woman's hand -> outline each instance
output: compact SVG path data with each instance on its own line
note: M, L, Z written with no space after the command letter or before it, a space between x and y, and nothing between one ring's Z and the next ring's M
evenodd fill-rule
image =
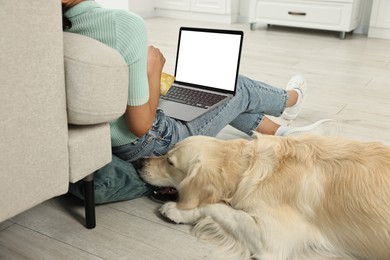
M155 76L161 77L162 70L165 63L165 58L161 52L160 49L156 48L153 46L149 46L148 49L148 56L147 69L148 77L157 77Z

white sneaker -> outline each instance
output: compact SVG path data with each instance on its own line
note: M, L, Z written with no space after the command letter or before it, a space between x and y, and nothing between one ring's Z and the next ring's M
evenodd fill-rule
M296 75L291 78L287 84L286 89L287 90L291 90L295 89L301 93L301 97L300 101L298 98L297 104L291 107L286 108L281 117L287 120L294 120L298 115L302 107L302 105L307 95L307 86L306 81L303 77L299 75Z
M308 133L317 134L321 135L334 136L338 135L338 125L336 120L330 119L324 119L316 122L310 125L305 126L301 127L291 127L284 132L279 135L284 136L298 135Z

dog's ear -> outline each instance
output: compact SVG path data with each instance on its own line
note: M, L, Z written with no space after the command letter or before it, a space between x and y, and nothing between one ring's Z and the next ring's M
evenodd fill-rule
M179 194L179 199L177 207L181 209L191 209L199 206L199 198L201 189L195 180L200 171L201 167L199 160L196 159L191 161L191 166L188 171L187 175L184 179L180 184L178 188Z
M179 195L178 208L184 209L188 209L212 203L216 203L222 201L222 194L221 190L219 186L221 182L221 175L217 172L219 167L211 167L211 165L204 165L204 162L200 159L193 161L188 174L186 178L180 183L179 188Z

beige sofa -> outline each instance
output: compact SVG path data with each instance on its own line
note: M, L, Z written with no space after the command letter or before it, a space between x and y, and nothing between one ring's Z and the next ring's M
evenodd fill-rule
M0 11L0 144L0 222L12 217L44 201L67 192L69 183L84 179L86 187L86 226L92 229L95 225L93 186L93 172L111 161L111 146L108 122L122 115L126 107L128 74L126 63L116 51L94 40L78 35L62 32L62 20L60 0L46 0L34 1L26 0L3 1Z

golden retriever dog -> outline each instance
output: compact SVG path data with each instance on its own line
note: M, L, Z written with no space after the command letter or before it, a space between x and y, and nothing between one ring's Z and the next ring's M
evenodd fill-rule
M214 241L226 248L228 253L237 253L237 259L312 259L319 256L327 258L381 260L390 259L390 147L374 142L360 142L331 137L309 135L296 137L280 137L259 135L255 140L231 140L227 141L201 136L190 137L179 143L164 156L145 159L139 175L147 182L154 185L175 187L179 193L178 202L169 202L160 207L160 212L175 223L195 224L194 232L198 237Z

